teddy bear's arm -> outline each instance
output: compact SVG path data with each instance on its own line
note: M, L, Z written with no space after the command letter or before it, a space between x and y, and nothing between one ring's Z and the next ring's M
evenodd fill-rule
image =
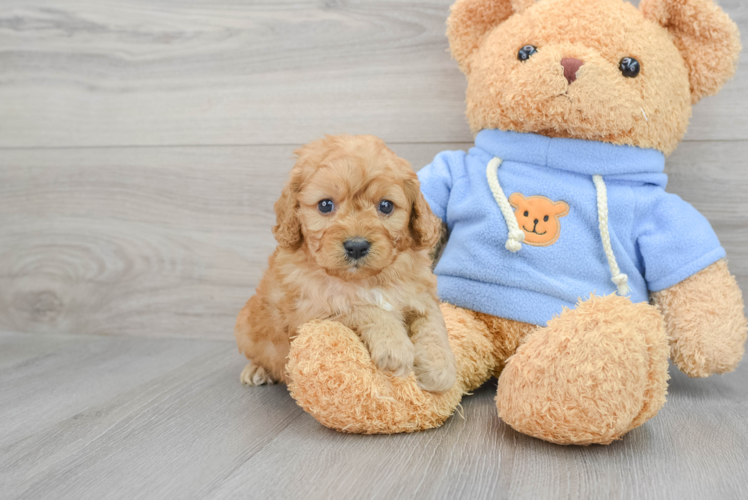
M671 357L681 371L692 377L705 377L715 373L723 373L735 370L743 355L748 325L745 315L742 295L735 279L729 272L726 261L720 260L687 279L669 288L652 294L652 298L662 311L671 347Z

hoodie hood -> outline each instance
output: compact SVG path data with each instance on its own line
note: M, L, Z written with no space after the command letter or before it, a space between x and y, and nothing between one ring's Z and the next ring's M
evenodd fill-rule
M599 174L609 180L627 181L656 185L665 189L668 176L664 173L665 157L663 153L654 149L644 149L634 146L616 145L603 142L578 139L552 138L537 134L495 130L483 130L476 135L476 146L491 156L511 161L536 165L590 176Z

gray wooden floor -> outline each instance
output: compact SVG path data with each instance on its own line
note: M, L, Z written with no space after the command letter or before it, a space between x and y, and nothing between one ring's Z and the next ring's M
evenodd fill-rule
M732 375L692 381L673 368L669 402L656 418L609 447L561 448L514 433L497 418L490 384L464 400L463 412L440 429L408 436L352 436L328 431L297 407L283 386L246 389L237 380L244 361L236 351L231 333L236 312L253 292L272 249L272 205L291 166L294 147L329 132L374 133L419 169L442 149L467 149L473 140L463 117L465 81L447 54L444 24L451 0L387 1L217 0L0 0L0 498L183 498L187 497L336 498L748 498L748 362ZM700 209L714 224L743 290L748 289L748 56L743 54L738 74L722 93L697 105L687 138L668 162L670 189ZM748 34L748 5L740 0L721 0L724 8Z

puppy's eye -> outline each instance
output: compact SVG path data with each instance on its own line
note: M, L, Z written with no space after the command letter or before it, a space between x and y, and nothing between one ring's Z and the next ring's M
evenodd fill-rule
M518 59L523 62L529 59L533 55L537 52L537 48L532 45L526 45L520 49L518 55Z
M641 66L639 62L635 59L630 57L625 57L620 61L619 68L623 75L624 76L630 78L634 78L638 76L640 72Z
M394 209L394 205L391 201L387 200L383 200L381 201L380 201L378 209L381 213L386 214L390 214L393 210Z
M332 200L327 199L319 201L318 204L318 210L322 213L330 213L334 208L334 204Z
M529 215L529 212L527 211L525 211L523 215L526 217L530 216Z
M545 215L543 220L546 222L549 220L549 216L547 215Z

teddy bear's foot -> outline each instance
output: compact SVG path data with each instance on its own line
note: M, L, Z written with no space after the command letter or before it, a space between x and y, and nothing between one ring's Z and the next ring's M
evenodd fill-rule
M338 322L330 321L315 321L302 326L292 344L286 369L289 390L299 405L325 426L344 432L370 434L385 434L411 432L438 427L452 415L464 393L478 387L489 378L494 364L493 349L488 331L470 312L444 304L442 309L450 336L450 346L455 355L457 367L457 381L451 389L442 393L427 392L420 388L412 371L407 377L398 377L376 368L368 351L356 333Z
M656 308L644 303L634 304L627 298L612 295L604 297L593 297L550 321L547 326L532 333L509 360L499 380L497 403L500 417L517 431L558 444L608 444L655 415L665 402L668 374L668 345L662 316Z

